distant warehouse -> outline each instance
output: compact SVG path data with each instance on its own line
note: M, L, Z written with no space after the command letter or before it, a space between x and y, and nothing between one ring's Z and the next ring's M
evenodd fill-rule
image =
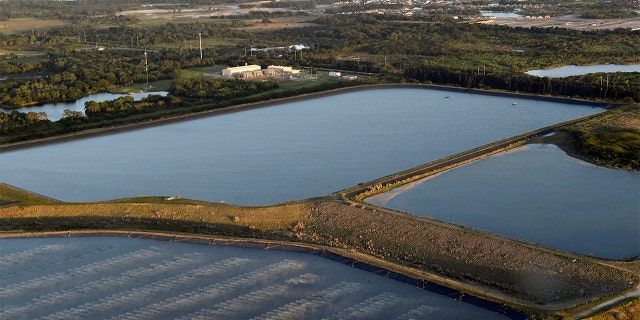
M226 77L232 77L236 76L241 75L247 72L251 72L262 71L261 66L257 65L244 65L246 66L230 67L222 70L222 75Z
M268 66L267 69L263 69L258 65L246 65L244 66L234 67L230 67L222 70L222 75L226 77L246 78L256 78L266 76L274 76L291 77L292 75L300 73L300 70L295 70L291 67L283 66Z

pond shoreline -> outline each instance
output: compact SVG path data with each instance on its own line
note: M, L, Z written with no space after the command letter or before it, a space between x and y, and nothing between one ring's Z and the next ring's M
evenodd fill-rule
M378 84L374 85L355 86L293 96L291 97L268 100L259 102L242 104L233 106L177 116L151 120L118 126L113 126L94 129L40 139L30 140L0 145L0 153L25 149L83 139L138 130L187 121L245 111L289 103L359 91L382 89L398 89L402 88L415 89L429 89L463 93L479 94L493 96L508 97L582 105L590 105L594 107L607 108L612 107L609 103L560 97L532 95L510 92L496 91L422 84Z

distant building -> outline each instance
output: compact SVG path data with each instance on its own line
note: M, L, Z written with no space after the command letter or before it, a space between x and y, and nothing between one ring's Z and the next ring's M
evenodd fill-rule
M291 67L287 66L276 66L272 65L267 67L267 71L265 74L274 72L277 74L286 74L290 75L300 73L300 70L295 70Z
M257 71L261 71L261 67L258 65L244 65L246 66L230 67L222 70L222 75L226 77L236 77L234 76L244 77L242 74L246 72L253 73Z
M300 70L295 70L291 67L281 66L268 66L267 69L263 69L258 65L244 65L246 66L232 67L222 70L222 75L226 77L232 77L248 79L253 78L259 78L265 76L269 76L276 77L274 76L290 77L295 74L300 73Z

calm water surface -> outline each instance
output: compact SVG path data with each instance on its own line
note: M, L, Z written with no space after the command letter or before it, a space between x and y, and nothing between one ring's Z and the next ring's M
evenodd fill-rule
M595 73L635 72L640 72L640 64L622 65L609 64L605 65L598 65L580 66L572 65L549 69L537 70L533 70L526 72L527 74L540 77L553 77L557 78L580 75Z
M252 205L270 204L328 194L354 185L518 134L563 121L603 111L599 108L532 100L469 94L425 89L378 89L354 92L142 130L0 154L0 181L58 199L69 201L92 201L143 195L179 196L214 201Z
M17 109L8 109L0 108L3 113L9 113L15 110L23 113L34 112L47 112L47 118L52 121L57 121L62 118L65 109L82 112L84 115L85 107L85 102L92 101L101 102L109 100L113 100L128 95L122 94L100 93L87 96L77 100L75 102L63 103L51 103L40 106L24 107ZM131 94L132 97L136 100L140 100L150 95L160 95L164 96L169 92L163 91L157 92L143 92Z
M467 303L455 300L459 295L449 297L313 255L300 253L221 246L214 246L135 239L104 237L46 238L0 239L0 298L0 318L6 319L237 319L295 318L300 319L373 319L413 319L418 318L451 319L509 319L502 314Z
M367 202L495 233L530 242L558 248L582 254L614 259L622 259L640 254L640 173L608 169L592 165L568 156L554 145L530 145L524 148L494 156L451 170L434 177L369 198Z
M480 10L481 15L487 17L494 17L498 19L511 19L520 17L521 16L517 13L513 12L508 12L490 11Z

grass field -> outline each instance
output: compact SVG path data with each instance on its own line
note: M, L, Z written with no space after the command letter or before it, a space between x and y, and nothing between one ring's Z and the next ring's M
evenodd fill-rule
M56 27L67 25L68 23L64 21L60 20L47 20L31 18L15 18L17 19L12 19L0 21L0 33L7 35L16 33L31 32L36 32L42 29L46 29Z

